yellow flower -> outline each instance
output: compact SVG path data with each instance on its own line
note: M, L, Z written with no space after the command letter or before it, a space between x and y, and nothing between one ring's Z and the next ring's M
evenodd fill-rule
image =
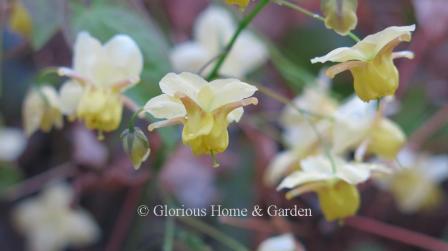
M244 9L249 5L250 1L251 0L225 0L228 5L235 5L239 6L240 9Z
M372 171L378 171L385 172L384 167L374 164L361 163L353 162L349 163L338 157L332 157L334 163L335 171L333 172L332 164L327 156L318 155L318 156L309 157L301 161L301 170L292 173L283 180L278 187L279 190L284 188L291 189L286 196L292 198L313 191L317 193L322 211L327 221L331 221L348 217L356 214L360 204L360 197L356 185L369 179Z
M22 111L25 132L29 136L39 129L45 132L49 132L53 126L60 129L63 125L62 113L61 113L59 96L54 88L50 86L44 86L39 88L29 91L24 101Z
M151 131L156 128L162 127L175 124L183 124L182 140L184 144L190 146L194 154L199 155L209 154L213 156L226 150L229 141L227 128L229 123L235 121L239 121L243 113L243 107L249 105L259 103L255 97L251 97L258 88L236 79L220 79L208 82L199 76L191 73L183 73L179 74L169 73L161 80L159 84L163 94L155 97L148 101L144 108L145 111L160 119L167 119L162 121L151 124L148 128Z
M379 187L390 191L394 198L400 211L410 214L421 211L434 209L442 203L444 196L442 186L439 184L448 178L448 155L431 155L424 153L416 153L406 148L398 154L398 161L401 166L390 176L383 177L377 180Z
M333 150L335 154L343 154L355 149L364 143L366 147L366 151L377 155L382 158L390 159L394 159L406 141L406 137L400 127L395 123L389 119L384 117L378 117L376 111L376 102L362 102L358 97L353 96L340 106L333 116L334 122L332 136Z
M28 11L20 0L15 0L12 4L11 13L9 19L9 25L12 31L16 32L23 36L24 37L28 38L31 36L32 28L32 22L31 17Z
M346 35L352 30L356 27L357 23L356 8L357 10L357 0L321 0L321 9L324 15L325 19L325 26L329 29L334 29L338 34L342 35Z
M350 70L353 76L355 92L363 101L367 101L376 99L394 94L399 84L399 75L392 59L403 57L412 58L413 54L410 52L393 52L393 49L403 41L411 41L411 31L415 31L415 25L405 26L400 27L396 26L389 27L375 34L366 37L351 48L345 47L336 49L321 57L316 57L311 60L312 63L323 63L328 61L340 63L331 67L327 71L327 75L332 78L337 74L346 70Z
M76 118L84 122L89 129L94 129L107 132L117 129L121 121L122 111L123 107L122 103L121 92L138 83L143 66L143 57L136 43L129 37L125 35L116 35L103 45L96 39L92 37L86 32L80 32L75 43L73 65L73 69L63 68L59 68L59 74L70 77L72 79L66 82L60 90L61 104L64 114L69 116L72 120Z
M337 108L337 101L330 96L329 89L329 83L328 78L324 76L320 76L315 83L304 89L303 94L295 98L292 102L295 106L286 106L281 114L280 121L284 129L282 136L283 141L288 149L278 153L269 165L265 174L265 182L269 185L275 185L288 173L299 168L299 161L309 155L314 154L318 149L318 145L319 139L315 132L308 122L314 123L316 128L320 134L324 135L331 125L328 120L322 117L323 116L330 118ZM297 107L320 116L315 116L307 114L307 121L304 117L297 109Z
M126 153L129 155L133 165L136 170L140 168L141 164L149 157L150 152L149 143L146 136L140 128L135 127L131 130L127 129L122 133L122 137L123 147Z
M99 239L100 230L91 215L87 212L78 208L72 208L71 204L74 197L73 189L65 183L58 183L47 186L44 190L42 194L35 198L28 199L22 202L14 209L13 218L16 228L25 235L27 242L27 250L44 251L52 251L63 250L68 247L81 247L92 243Z

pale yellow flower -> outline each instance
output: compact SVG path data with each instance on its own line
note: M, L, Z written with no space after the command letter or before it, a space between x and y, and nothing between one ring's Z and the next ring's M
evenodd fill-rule
M231 39L237 27L231 13L227 10L221 7L215 6L210 6L203 12L199 16L194 25L193 40L176 45L173 49L170 56L175 71L180 72L199 72L205 66L203 73L208 74L215 64L216 60L210 63L214 59L221 54L225 46ZM243 77L260 66L267 60L268 52L266 47L259 38L249 31L243 31L238 38L224 63L220 69L219 74L226 76L239 78Z
M301 161L301 170L293 172L282 181L278 187L279 190L284 188L293 189L286 194L288 198L299 196L307 192L316 192L318 196L321 209L327 221L331 221L344 218L356 214L360 204L360 197L356 185L369 179L373 171L386 172L388 170L378 164L372 164L353 162L347 162L337 156L332 156L332 162L329 156L320 155L309 157Z
M398 162L402 165L392 175L383 177L377 180L379 187L390 191L394 198L400 211L410 214L421 211L434 209L442 203L443 199L443 187L439 184L448 178L448 155L431 155L424 153L416 153L408 149L404 149L398 156Z
M32 30L32 21L31 16L29 12L25 6L23 4L21 0L14 0L16 1L12 1L11 9L11 13L9 19L9 25L12 31L16 32L23 36L23 37L28 38L31 36Z
M402 57L413 58L412 52L393 52L393 49L402 42L411 40L411 32L415 30L415 25L409 26L395 26L389 27L375 34L366 37L351 48L347 47L338 48L321 57L316 57L311 60L312 63L324 63L328 61L340 63L331 67L327 71L327 75L332 78L337 74L346 70L350 70L353 76L355 92L363 101L367 101L376 99L394 94L399 84L399 76L398 71L393 63L393 59Z
M15 225L21 233L25 235L27 242L27 249L34 251L61 251L68 247L82 247L94 243L99 238L100 230L91 215L87 212L79 208L73 209L70 205L74 196L72 188L66 184L60 183L49 185L38 197L28 199L22 202L14 209L13 218Z
M229 123L239 121L243 113L243 107L249 105L258 103L258 100L252 96L258 88L236 79L220 79L208 82L199 76L191 73L184 73L179 74L169 73L161 80L159 84L163 94L153 98L146 103L144 110L157 118L165 120L151 124L148 128L151 131L156 128L162 127L175 124L183 124L182 140L184 144L190 146L194 154L199 155L208 154L212 155L225 151L228 145L229 139L227 128Z
M123 106L120 93L139 82L140 76L143 66L143 57L136 43L128 35L116 35L103 45L96 39L92 37L86 32L81 32L78 36L74 48L73 69L63 68L59 70L60 75L68 76L72 79L66 82L62 87L60 92L62 106L64 113L72 119L77 118L85 123L88 128L107 132L117 129L121 121L122 112Z
M63 120L60 106L60 100L58 95L56 91L53 87L49 86L43 86L30 90L26 96L23 104L22 113L25 132L29 136L39 129L45 132L49 132L53 127L60 128L63 126Z
M356 12L358 1L356 0L321 0L321 9L324 15L325 19L325 26L329 29L335 30L338 34L342 35L346 35L357 26L357 19Z

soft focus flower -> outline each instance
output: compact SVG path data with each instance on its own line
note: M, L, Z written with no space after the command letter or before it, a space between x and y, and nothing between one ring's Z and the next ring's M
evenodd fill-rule
M13 213L14 222L17 228L26 236L27 242L27 249L34 251L54 251L63 250L67 247L79 247L94 243L99 237L99 229L94 220L87 212L81 209L73 209L70 204L74 196L73 191L67 184L59 183L61 184L53 184L47 187L38 197L28 199L20 203L15 209Z
M16 32L23 36L27 38L31 36L32 28L32 22L31 17L28 11L20 0L15 0L17 1L12 1L11 8L11 13L9 19L9 25L12 31Z
M225 0L226 3L230 5L235 5L239 6L240 9L244 9L249 5L250 1L251 0Z
M181 72L185 71L190 72L199 72L204 67L206 67L204 73L208 73L212 68L215 63L209 63L221 54L224 48L231 38L236 29L236 25L231 14L226 9L215 6L211 6L201 13L196 22L194 28L194 40L182 43L176 46L171 53L171 60L175 71ZM222 75L240 78L252 71L265 62L267 58L267 50L264 44L255 35L248 31L243 31L238 38L219 72Z
M84 122L89 129L94 129L107 132L117 129L121 121L122 111L123 107L121 97L121 92L139 82L140 76L143 66L143 57L136 43L128 35L116 35L103 45L96 39L92 37L86 32L81 32L76 39L74 50L73 69L63 68L59 69L59 74L67 76L72 79L66 82L61 89L60 93L61 97L61 104L64 114L68 115L71 119L77 118Z
M309 155L314 153L318 148L318 137L310 125L310 122L315 124L318 131L322 134L329 130L331 125L327 118L330 118L337 108L337 101L330 96L328 88L329 84L327 80L320 78L317 85L310 86L304 89L303 94L295 98L292 102L295 106L286 106L281 114L280 121L284 129L282 137L287 149L279 153L268 166L265 177L265 182L269 185L275 185L285 175L290 171L298 169L299 161ZM304 114L297 111L297 108L303 109L311 114Z
M129 156L135 169L139 169L142 163L149 157L150 151L149 143L146 136L140 128L135 127L131 129L133 130L127 129L122 133L122 137L123 147L125 151Z
M321 0L321 9L324 15L325 19L325 26L329 29L335 30L338 34L342 35L346 35L357 26L357 17L356 13L357 5L358 4L357 0Z
M357 97L353 96L340 106L334 115L334 121L332 137L333 149L334 154L342 154L355 149L363 143L365 143L366 151L377 155L382 158L389 159L394 159L406 141L406 137L400 127L395 123L389 119L382 116L378 116L376 109L376 102L371 102L367 103L363 102Z
M30 90L25 98L23 105L22 111L24 127L26 134L29 136L39 129L45 132L49 132L53 126L60 129L63 125L63 120L60 108L60 100L58 95L56 91L53 87L49 86L44 86L34 89Z
M259 103L255 97L251 97L258 88L236 79L220 79L208 82L199 76L191 73L183 73L179 74L169 73L161 80L159 84L163 94L153 98L146 103L144 110L159 119L167 119L152 124L147 127L151 131L157 128L175 124L183 124L182 140L184 144L190 146L194 154L199 155L209 154L213 156L226 150L229 142L227 128L229 123L239 121L243 113L243 107L249 105Z
M6 161L10 162L16 160L22 153L25 148L26 144L26 138L22 131L18 129L14 128L0 128L0 161Z
M336 49L321 57L316 57L311 60L312 63L324 63L328 61L340 63L331 67L327 71L327 75L332 78L337 74L346 70L350 70L354 79L354 86L356 94L364 101L374 100L382 97L394 94L398 86L399 80L399 75L392 59L403 57L412 58L413 54L407 51L403 52L393 52L393 49L403 41L411 41L411 31L415 31L415 25L410 26L395 26L389 27L375 34L366 37L351 48L345 47Z
M347 162L337 156L332 156L330 162L330 156L324 156L320 155L306 158L300 162L301 170L295 172L286 177L279 185L277 189L294 189L287 193L287 197L291 198L313 191L317 193L319 200L321 209L327 221L342 219L355 214L359 208L360 202L360 197L356 185L369 179L372 171L386 171L381 165L353 162Z
M429 210L433 209L441 204L443 197L443 190L440 183L448 177L448 155L438 155L418 154L405 148L398 156L398 161L402 166L390 176L381 177L378 181L379 186L390 191L394 197L398 207L403 213L413 213L424 210Z
M272 237L265 240L259 245L257 251L295 251L299 250L297 246L293 235L291 234L283 234L283 235Z

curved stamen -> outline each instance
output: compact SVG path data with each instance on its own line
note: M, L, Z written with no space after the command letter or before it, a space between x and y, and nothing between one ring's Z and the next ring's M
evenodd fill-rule
M414 54L412 51L401 51L399 52L394 52L392 53L392 57L393 59L400 58L404 58L413 59L415 55Z
M289 200L293 199L293 198L301 195L306 193L315 191L322 187L326 186L325 182L311 182L313 183L308 183L304 185L302 185L286 193L286 198Z
M65 67L60 67L57 72L59 76L65 76L73 79L78 81L79 83L84 85L87 84L88 81L78 73L72 69Z

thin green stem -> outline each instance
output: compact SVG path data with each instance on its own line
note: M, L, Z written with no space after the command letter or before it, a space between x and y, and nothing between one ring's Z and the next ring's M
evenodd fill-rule
M316 13L314 13L296 4L290 2L286 0L271 0L281 6L284 6L299 12L313 18L323 22L325 22L325 18L320 15ZM350 32L349 31L348 36L356 42L359 42L360 40L354 33Z
M143 108L139 108L136 112L133 113L128 123L128 126L129 132L133 132L134 131L134 127L139 114L143 111Z
M300 114L309 125L312 129L318 139L319 143L323 146L325 155L329 160L331 164L333 174L334 173L336 173L336 165L334 159L332 155L329 147L322 136L314 123L310 120L309 119L307 115L311 114L307 111L302 109L288 99L280 95L265 87L258 85L257 86L258 90L264 94L288 106L290 106ZM319 116L322 118L327 118L324 116Z
M270 1L271 0L260 0L258 3L251 12L242 19L237 29L219 57L217 62L206 79L211 80L217 77L219 73L219 71L223 64L229 53L233 47L237 40L237 39L243 31L252 21L258 14Z
M220 242L231 250L238 251L248 251L249 249L240 243L233 239L234 238L229 237L217 229L199 220L192 217L182 217L178 216L177 219L185 224L190 226L195 229L207 235Z
M173 249L174 232L175 228L175 222L173 217L167 217L166 223L165 230L164 242L163 251L172 251Z

